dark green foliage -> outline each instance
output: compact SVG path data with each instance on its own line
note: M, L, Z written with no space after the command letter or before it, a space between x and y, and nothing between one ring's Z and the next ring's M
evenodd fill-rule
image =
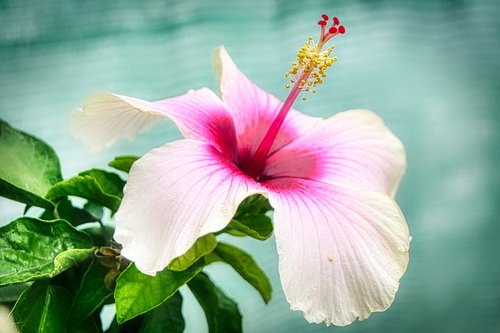
M57 198L68 196L77 196L88 200L96 204L109 208L112 212L116 212L120 204L123 193L123 188L125 183L118 175L101 170L93 169L81 173L77 176L60 182L54 185L47 194L47 198L53 200Z
M54 276L83 260L93 253L94 249L90 237L84 233L75 229L67 222L63 220L45 221L26 217L17 219L6 226L0 228L0 264L2 268L0 275L0 285L25 282Z
M23 216L0 228L0 303L13 308L12 316L20 333L41 332L102 332L100 313L105 304L116 303L117 315L107 333L158 333L162 332L181 333L186 328L182 312L183 299L178 288L188 284L205 312L210 332L242 332L242 317L235 301L226 296L202 271L211 262L224 262L231 266L260 293L266 304L270 299L272 290L268 279L250 255L231 245L218 243L216 235L209 234L202 237L183 255L175 259L154 277L144 274L119 253L122 246L113 242L114 227L103 223L104 211L108 208L113 215L118 209L122 199L125 182L115 173L97 169L86 170L68 179L62 180L58 157L49 145L30 135L14 129L0 119L0 155L3 159L0 165L0 195L27 204L24 214L31 212L30 207L37 206L45 209L38 218ZM257 195L245 200L224 232L238 236L248 236L265 241L272 233L271 219L265 215L271 208L264 197ZM112 168L128 173L138 156L119 156L109 163ZM70 197L80 197L86 201L78 207Z
M232 266L237 273L254 287L261 295L266 304L270 301L272 294L272 287L270 281L262 270L250 255L242 250L229 244L219 243L213 253L206 257L208 261L222 261Z
M31 287L23 292L17 302L12 312L16 325L21 332L31 333L46 332L62 333L66 331L65 329L68 318L68 310L71 304L71 294L62 287L50 285L47 280L40 280L32 284Z
M156 276L150 276L142 273L132 264L123 272L117 280L114 296L117 304L117 319L118 323L122 323L157 307L170 298L182 286L191 279L203 269L204 265L204 261L200 261L183 271L173 271L166 269L156 274Z
M144 319L139 331L139 333L181 333L184 331L185 323L182 314L182 298L181 293L177 292L161 305L153 310L148 312L144 315Z
M248 198L241 203L234 217L224 231L234 236L249 236L259 240L264 240L268 238L272 235L273 227L270 219L266 214L268 211L273 210L266 198L258 194Z
M109 269L94 259L89 266L83 277L81 284L73 299L69 317L70 318L68 327L75 327L90 316L112 295L112 291L108 290L104 282L106 274L108 273Z
M0 154L2 161L0 164L0 195L4 197L24 203L31 206L37 206L49 209L53 207L52 203L44 198L51 186L62 179L59 161L55 153L52 148L42 141L30 135L15 129L5 122L0 119Z
M240 313L236 302L229 298L210 280L206 274L200 273L189 282L188 285L204 310L207 320L210 333L235 333L242 332L242 317Z
M118 170L123 171L127 173L129 172L131 168L133 163L140 157L136 156L130 155L127 155L123 156L118 156L112 161L108 163L108 165Z

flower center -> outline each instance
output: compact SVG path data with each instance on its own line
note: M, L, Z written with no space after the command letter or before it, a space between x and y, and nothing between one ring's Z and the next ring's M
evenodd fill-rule
M329 17L323 13L322 18L318 23L321 29L319 38L316 44L311 36L299 51L297 57L297 61L292 63L292 69L285 74L293 85L292 89L284 102L257 149L248 166L244 171L251 177L257 179L263 170L265 161L287 115L301 91L316 93L316 87L321 84L326 76L326 69L332 65L338 58L330 56L334 48L334 44L323 50L326 43L337 34L344 34L346 30L340 23L338 17L333 17L331 27L326 28ZM285 86L290 89L290 83Z

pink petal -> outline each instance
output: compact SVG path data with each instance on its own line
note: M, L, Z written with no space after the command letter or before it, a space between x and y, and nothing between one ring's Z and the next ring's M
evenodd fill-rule
M225 154L234 158L236 153L236 141L232 119L221 100L210 89L205 88L195 91L191 91L184 95L155 102L149 102L134 98L110 93L100 93L90 96L85 103L82 109L74 113L72 121L72 126L75 136L91 146L96 150L112 144L120 138L131 138L159 122L162 118L167 117L173 120L186 138L192 138L210 142Z
M224 102L228 105L228 109L234 120L240 155L240 164L245 165L252 156L277 114L282 104L277 98L264 91L250 81L236 66L223 46L215 50L213 59L216 72L220 82L220 89ZM272 152L288 143L300 134L315 124L319 118L309 117L291 109L270 152Z
M207 88L189 92L186 94L178 97L166 99L155 103L166 111L168 115L175 123L186 139L189 138L200 140L209 143L214 146L233 161L237 160L237 148L235 132L233 121L224 104L217 95Z
M266 162L264 177L297 177L316 180L333 184L361 189L379 191L394 196L406 168L406 156L404 147L399 139L387 128L379 117L370 111L362 110L353 110L340 113L320 122L291 143L273 154Z
M275 232L279 257L279 270L284 291L292 309L303 311L306 319L310 322L340 325L348 325L357 318L361 320L366 319L373 312L382 311L388 308L392 302L408 263L409 235L405 220L397 204L388 196L382 193L341 188L323 183L302 179L281 178L262 184L269 189L269 200L274 209Z
M146 154L133 165L125 190L125 196L116 215L117 226L114 238L123 245L122 255L135 262L139 270L152 275L166 267L172 259L183 254L203 235L221 230L229 223L241 201L251 195L265 191L260 185L246 176L212 146L196 140L186 139L167 144Z

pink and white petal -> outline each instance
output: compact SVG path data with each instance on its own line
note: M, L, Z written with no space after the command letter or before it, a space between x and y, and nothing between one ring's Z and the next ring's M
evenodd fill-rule
M91 95L86 100L82 108L73 111L71 115L71 129L74 136L82 141L94 151L98 151L113 144L118 140L124 138L131 140L137 135L151 128L168 115L165 112L150 102L106 92L102 92Z
M274 215L275 233L279 258L279 271L284 291L292 309L302 311L309 322L332 324L341 326L351 324L357 317L361 320L368 318L372 312L383 311L391 305L399 286L399 281L408 266L409 232L405 219L396 203L388 196L383 193L340 188L328 184L302 179L281 178L263 184L269 191L269 201L275 209Z
M382 192L394 197L402 177L406 169L406 155L404 147L400 140L387 128L380 117L370 111L364 110L352 110L339 113L326 120L322 121L288 145L277 151L267 159L263 177L267 178L284 177L297 177L316 180L338 185Z
M241 202L247 197L265 191L259 184L245 175L238 169L215 148L209 144L189 139L184 139L167 144L146 154L134 164L130 172L123 200L116 216L117 225L114 238L123 246L122 255L128 259L135 262L138 269L147 274L153 275L167 266L172 259L183 254L203 235L221 230L229 223Z
M185 137L210 142L220 150L232 156L236 154L236 141L232 119L221 100L208 88L197 89L180 96L154 102L150 102L130 97L104 92L98 93L89 97L82 108L74 113L72 119L72 130L76 137L82 140L96 150L109 146L119 139L124 138L132 139L136 135L148 129L166 117L174 121Z
M234 123L231 115L227 110L226 106L214 92L207 88L202 89L191 91L184 95L178 97L166 99L155 103L167 112L169 117L174 121L185 138L195 139L207 142L214 146L232 161L237 162L237 147Z
M228 109L234 120L240 153L240 161L244 164L252 156L280 109L282 102L275 97L261 89L247 78L237 67L223 46L214 50L213 61L223 100L228 105ZM288 143L303 132L314 125L319 118L307 116L291 109L270 151L272 152Z

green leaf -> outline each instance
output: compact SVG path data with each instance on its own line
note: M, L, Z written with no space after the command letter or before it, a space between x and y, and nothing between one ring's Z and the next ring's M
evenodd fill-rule
M44 198L50 187L54 184L62 179L59 161L57 156L51 147L42 141L28 134L13 128L4 121L0 119L0 156L2 156L2 163L0 163L0 195L29 205L52 209L54 204Z
M105 246L109 245L109 242L113 237L115 229L113 227L106 225L99 224L97 225L85 226L85 228L80 229L90 236L96 246Z
M92 317L90 317L85 320L71 329L71 331L67 331L65 332L78 333L98 333L103 331L99 329L99 325L97 324L95 319Z
M68 309L71 304L71 296L63 287L49 285L48 281L36 281L32 286L23 292L12 310L12 314L15 322L20 332L27 333L51 332L52 333L65 332L65 328L67 320Z
M114 295L116 303L117 320L120 324L159 306L172 296L179 288L200 272L205 264L202 259L186 270L178 272L166 269L158 273L154 277L142 273L132 264L119 276L116 282L116 287Z
M239 219L246 216L250 216L261 215L273 209L266 198L262 194L257 194L249 197L244 200L239 206L234 218Z
M249 236L259 240L264 240L268 238L272 235L273 227L270 218L264 214L273 209L272 208L268 201L264 196L257 194L246 199L239 205L238 209L230 223L223 231L232 235L240 237L245 236Z
M148 312L144 316L144 320L138 333L183 333L185 326L185 322L182 313L182 298L181 293L177 292L160 306Z
M81 284L74 297L69 316L69 327L72 328L79 324L86 319L108 299L112 295L112 291L107 289L104 283L104 279L110 268L107 268L94 259L88 268L83 277Z
M142 325L143 320L143 316L139 316L134 318L133 319L121 324L119 324L115 316L110 326L105 332L106 333L132 333L138 332L138 331Z
M200 273L187 283L189 287L205 312L210 333L231 333L242 332L242 318L237 305L234 301L226 296L204 273Z
M122 331L122 327L125 325L119 325L116 319L116 316L115 316L112 321L110 327L104 332L107 333L119 333ZM123 332L128 332L125 330L123 330Z
M74 226L90 222L95 222L100 220L88 212L87 210L75 207L72 205L71 201L66 198L62 198L57 202L54 210L46 210L40 217L40 219L47 220L51 220L59 218L67 221Z
M118 174L97 169L92 169L79 173L80 176L91 176L96 179L98 183L102 189L105 193L117 196L121 198L123 197L123 189L126 182L117 175Z
M27 289L29 287L28 283L24 284L20 284L5 286L1 288L0 289L0 304L13 303L15 303L23 291Z
M92 169L81 173L77 176L71 178L60 182L54 185L49 191L46 198L53 199L70 195L80 197L101 205L108 208L113 212L116 212L120 204L123 193L123 187L125 183L118 175L104 171L95 169Z
M90 201L86 203L85 204L83 208L85 210L90 214L99 220L101 220L103 215L103 207Z
M124 323L120 324L118 322L116 316L115 316L110 326L105 332L106 333L134 333L138 332L141 327L143 322L144 316L139 316L132 319Z
M272 234L273 230L273 226L269 217L265 215L256 215L254 216L243 217L238 220L232 219L230 223L226 228L225 232L226 232L234 236L249 236L256 239L261 240L265 240L269 238Z
M14 221L0 229L0 265L2 269L0 273L0 285L25 282L37 279L52 277L58 274L91 255L94 250L92 242L89 236L82 232L77 230L64 220L44 221L32 218L24 217Z
M202 257L210 253L214 250L217 245L216 237L212 234L208 234L198 239L194 245L183 255L172 260L168 267L171 270L178 271L182 271L188 268Z
M112 161L108 163L108 165L118 170L123 171L127 173L129 172L131 168L133 163L140 158L137 156L129 155L126 155L122 156L118 156Z
M220 261L224 262L233 267L235 271L255 288L259 292L265 303L267 303L271 300L272 294L272 286L267 276L249 254L238 248L224 243L219 243L213 253L207 259L209 262Z
M51 201L48 200L29 192L6 181L0 175L0 196L19 202L27 204L27 208L32 206L41 207L47 209L53 209L54 205ZM0 169L4 168L3 167L4 163L1 164Z

